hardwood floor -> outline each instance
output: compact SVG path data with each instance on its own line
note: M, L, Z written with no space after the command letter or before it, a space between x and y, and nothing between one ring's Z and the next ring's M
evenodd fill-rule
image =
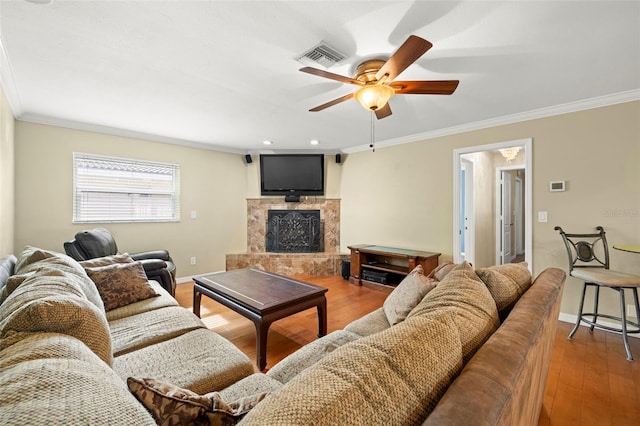
M572 325L559 320L539 425L543 426L554 425L640 425L640 339L630 338L630 344L637 361L626 361L622 338L616 334L597 330L591 333L583 326L570 342L566 337ZM381 306L387 294L371 289L351 285L339 276L325 277L296 276L295 278L328 288L328 333L341 329L350 322ZM305 344L317 339L318 326L316 309L310 309L275 322L270 328L267 353L267 369ZM255 328L251 321L203 295L201 310L202 319L208 327L231 341L245 353L251 360L255 360ZM193 283L178 284L176 298L182 306L192 309Z
M327 326L327 333L344 328L350 322L380 307L387 295L386 293L352 285L339 276L325 277L296 276L294 278L330 289L326 294L328 315ZM269 330L267 352L267 370L291 353L317 338L318 326L317 310L312 308L272 323ZM255 342L255 328L253 322L203 295L201 305L201 318L208 327L231 341L252 360L256 359ZM180 305L192 309L193 283L186 283L177 285L176 298Z
M627 362L621 335L599 330L590 333L587 327L581 327L570 341L566 338L574 324L559 321L555 340L542 410L539 425L640 425L640 339L630 338L630 346L636 360Z

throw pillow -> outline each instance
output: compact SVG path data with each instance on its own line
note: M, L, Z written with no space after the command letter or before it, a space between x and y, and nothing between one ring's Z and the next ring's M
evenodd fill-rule
M422 299L426 294L436 286L437 282L434 280L425 276L422 266L418 265L407 275L389 295L383 303L383 308L388 321L390 325L394 325L404 321L408 314Z
M457 265L449 261L445 261L430 272L428 276L430 278L432 278L438 281L442 281L445 277L445 276Z
M531 286L532 278L526 262L520 262L493 266L486 268L477 269L476 273L481 280L485 283L496 303L501 320L504 320L513 306L524 292Z
M119 254L86 260L78 262L85 268L93 268L123 263L130 263L134 261L132 257L127 253L122 253L124 254Z
M149 283L143 267L140 261L135 262L115 264L94 268L86 268L87 273L96 286L104 303L105 309L107 311L111 310L153 297L159 296Z
M179 425L233 425L267 395L264 393L246 397L232 403L227 403L223 400L218 392L212 392L204 395L200 395L187 389L180 388L171 384L148 378L140 379L129 377L126 382L130 390L136 397L152 414L158 425L168 426Z

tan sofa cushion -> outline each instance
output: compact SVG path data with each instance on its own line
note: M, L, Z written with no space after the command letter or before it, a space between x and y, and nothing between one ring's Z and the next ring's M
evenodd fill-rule
M424 296L436 286L437 281L426 276L421 265L418 265L397 285L385 300L383 304L383 308L388 320L391 325L395 325L404 320L409 312L421 301Z
M21 333L21 339L0 352L0 425L155 425L153 418L127 389L126 384L81 341L65 334L49 333Z
M243 397L263 393L270 393L282 387L282 383L274 379L263 373L255 373L236 382L220 391L220 394L225 401L233 401Z
M26 246L23 250L17 257L17 261L15 267L15 275L24 273L23 268L25 268L29 265L47 258L55 257L57 253L50 251L31 246Z
M25 279L0 306L0 338L5 338L10 332L51 332L67 334L81 340L97 355L108 364L112 364L111 338L106 318L101 310L86 299L80 286L74 284L62 271L44 268L37 273Z
M501 320L505 318L513 306L524 292L529 288L532 282L532 277L525 262L492 266L487 268L480 268L476 270L476 273L485 284L489 290L496 303Z
M349 425L418 424L425 419L462 367L462 357L457 328L452 321L453 313L443 312L437 315L412 318L377 334L365 337L340 347L310 368L305 370L281 388L275 391L245 416L242 425Z
M358 334L361 336L367 336L385 330L391 326L388 321L387 317L382 307L379 308L355 320L347 325L344 330Z
M200 319L188 310L178 305L149 311L140 314L112 321L109 324L112 339L113 353L116 357L156 343L164 341L193 330L206 327Z
M86 268L87 274L96 285L107 311L131 304L136 302L158 296L158 295L150 285L141 262L117 263L105 266L90 268Z
M466 261L452 269L440 283L409 313L408 318L425 315L438 311L451 311L455 313L454 321L459 331L463 356L465 363L471 358L477 349L499 326L499 320L496 305L489 291L485 285L478 277L471 266Z
M18 258L20 268L16 268L16 274L11 278L7 284L7 293L9 294L19 286L25 278L35 273L42 268L50 268L55 269L61 272L71 281L80 286L86 298L97 306L101 311L105 311L104 304L94 283L87 275L83 267L76 261L72 258L64 254L45 250L33 247L27 247Z
M207 329L201 328L159 343L144 347L138 350L114 358L113 368L124 381L129 377L152 378L173 384L200 394L224 389L239 380L254 373L254 367L248 357L229 341L217 334Z
M339 347L345 344L361 338L363 336L344 330L337 330L304 346L283 359L267 372L267 375L282 383L286 383L302 371L311 366L324 357Z

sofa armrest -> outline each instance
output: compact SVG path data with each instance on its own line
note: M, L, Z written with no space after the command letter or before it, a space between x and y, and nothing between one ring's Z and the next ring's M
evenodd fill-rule
M542 405L559 313L562 291L566 274L560 269L548 268L539 275L529 289L523 294L501 326L485 343L468 363L459 376L451 385L423 425L437 426L450 425L537 425Z

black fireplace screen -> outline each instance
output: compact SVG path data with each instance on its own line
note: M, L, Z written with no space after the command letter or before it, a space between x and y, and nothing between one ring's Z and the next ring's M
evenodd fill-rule
M320 252L324 251L323 225L320 219L320 210L269 210L266 231L266 251L280 253L303 253Z

